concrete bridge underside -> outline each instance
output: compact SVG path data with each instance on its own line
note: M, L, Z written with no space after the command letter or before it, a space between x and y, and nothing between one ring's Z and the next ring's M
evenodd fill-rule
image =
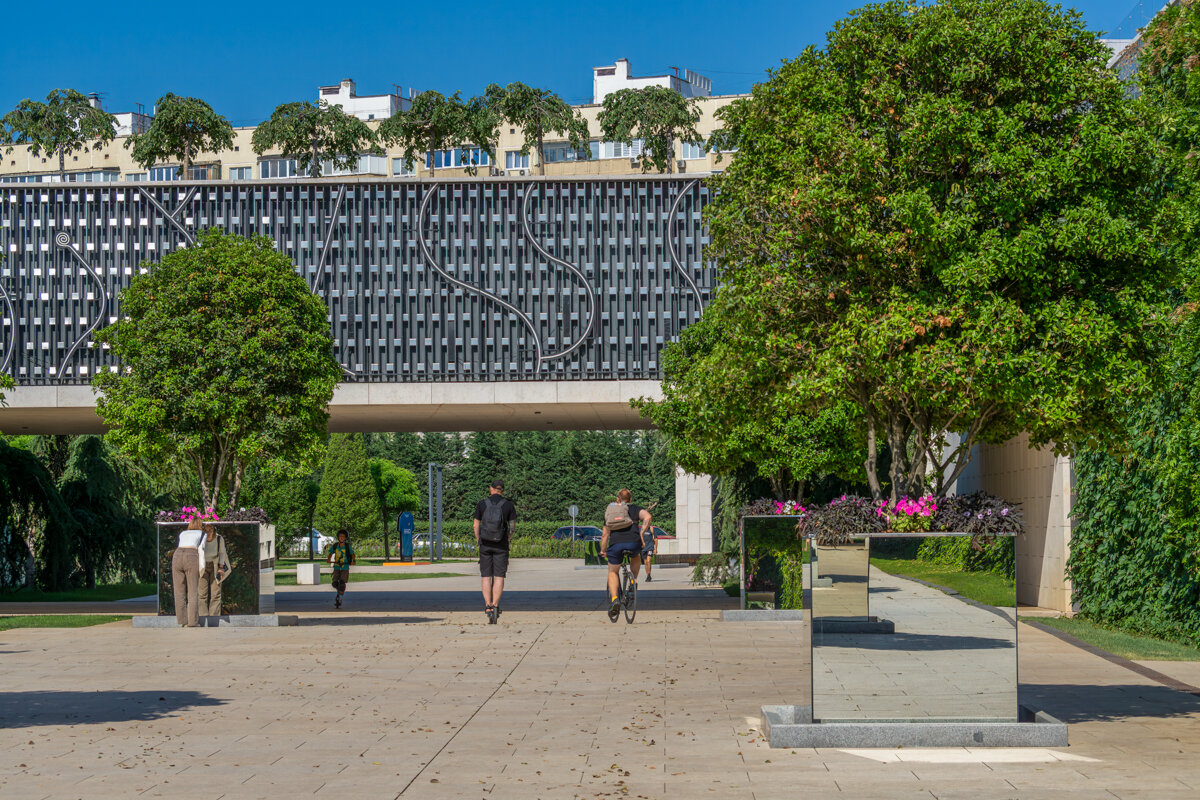
M459 431L504 430L576 430L639 429L651 427L629 403L639 397L660 398L660 383L652 380L625 381L526 381L483 383L454 382L440 383L346 383L338 387L330 407L330 432ZM11 434L63 434L102 433L105 428L95 412L95 394L87 385L23 386L6 392L6 406L0 409L0 432Z

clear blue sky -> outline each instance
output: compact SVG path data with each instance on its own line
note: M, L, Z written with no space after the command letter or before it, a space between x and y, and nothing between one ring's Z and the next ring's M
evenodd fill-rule
M41 100L54 87L101 93L108 111L130 111L140 102L148 108L167 91L204 98L236 125L257 125L281 102L315 99L317 86L355 78L360 95L391 92L392 85L477 94L490 82L520 81L553 89L571 102L591 101L591 67L628 57L636 74L663 74L669 66L687 67L711 77L715 94L745 92L763 76L764 70L823 40L832 23L864 2L841 0L694 0L685 4L644 0L634 3L547 2L535 0L507 4L472 0L449 2L289 2L189 3L62 0L48 5L24 0L0 5L0 21L5 31L0 47L0 115L28 96ZM1080 0L1075 4L1092 30L1113 32L1136 5L1136 0Z

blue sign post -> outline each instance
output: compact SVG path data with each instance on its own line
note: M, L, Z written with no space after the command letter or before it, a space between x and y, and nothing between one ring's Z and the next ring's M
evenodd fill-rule
M415 527L415 521L412 512L405 511L398 516L397 527L401 539L400 543L401 549L400 560L403 562L413 562L413 538Z

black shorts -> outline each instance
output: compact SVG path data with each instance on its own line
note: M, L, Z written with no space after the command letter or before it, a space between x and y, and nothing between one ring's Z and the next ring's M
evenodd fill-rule
M492 546L481 543L479 561L481 577L506 577L509 557L509 550L505 548Z

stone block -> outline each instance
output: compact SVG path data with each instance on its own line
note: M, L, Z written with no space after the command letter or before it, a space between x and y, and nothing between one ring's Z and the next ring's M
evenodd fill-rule
M296 568L297 582L298 585L320 585L320 564L316 562L298 564Z

